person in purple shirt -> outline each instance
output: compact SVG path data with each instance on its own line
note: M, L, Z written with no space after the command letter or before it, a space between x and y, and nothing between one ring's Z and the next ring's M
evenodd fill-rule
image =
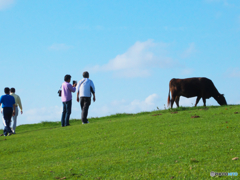
M72 104L72 92L75 92L76 90L76 84L71 85L70 83L71 79L71 76L67 74L64 78L65 83L64 81L62 85L62 90L61 97L63 105L63 109L61 121L62 127L67 126L69 126L69 120L71 112Z

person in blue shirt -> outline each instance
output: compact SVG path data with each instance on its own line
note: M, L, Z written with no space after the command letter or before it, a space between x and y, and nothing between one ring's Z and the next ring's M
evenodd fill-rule
M13 133L10 127L11 119L15 114L15 100L13 96L9 95L10 91L10 90L7 86L4 90L5 94L0 97L0 106L2 105L3 120L4 128L4 132L3 130L4 136L11 135Z

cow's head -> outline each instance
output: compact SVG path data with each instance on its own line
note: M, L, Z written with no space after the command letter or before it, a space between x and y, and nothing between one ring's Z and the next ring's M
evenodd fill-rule
M223 94L219 94L216 99L219 104L222 105L227 105L226 99L225 98Z

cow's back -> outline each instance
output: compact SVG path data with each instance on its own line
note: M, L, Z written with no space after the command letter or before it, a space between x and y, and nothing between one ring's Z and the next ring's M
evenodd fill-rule
M190 97L201 96L203 92L207 86L208 84L212 84L212 81L206 78L199 78L193 77L195 78L177 79L172 79L170 82L169 87L170 85L170 90L174 95L179 96Z
M215 86L211 80L207 78L200 78L200 83L202 91L202 93L206 99L207 98L213 97L219 95L219 93Z

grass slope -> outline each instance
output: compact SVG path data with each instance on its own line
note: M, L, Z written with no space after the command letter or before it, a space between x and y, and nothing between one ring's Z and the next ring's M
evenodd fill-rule
M62 128L60 123L52 122L44 122L39 124L27 125L22 125L17 128L17 134L8 137L0 136L0 179L94 179L205 179L212 179L219 178L224 179L230 177L211 177L209 172L238 172L240 175L240 160L231 160L235 157L240 157L239 153L240 145L239 133L240 121L239 123L240 115L233 112L240 112L240 106L232 105L220 107L207 107L187 108L183 107L171 110L164 110L134 114L119 114L106 117L89 119L90 124L84 125L78 120L70 120L71 126ZM199 118L190 118L193 116L199 116ZM240 177L232 177L236 179Z

